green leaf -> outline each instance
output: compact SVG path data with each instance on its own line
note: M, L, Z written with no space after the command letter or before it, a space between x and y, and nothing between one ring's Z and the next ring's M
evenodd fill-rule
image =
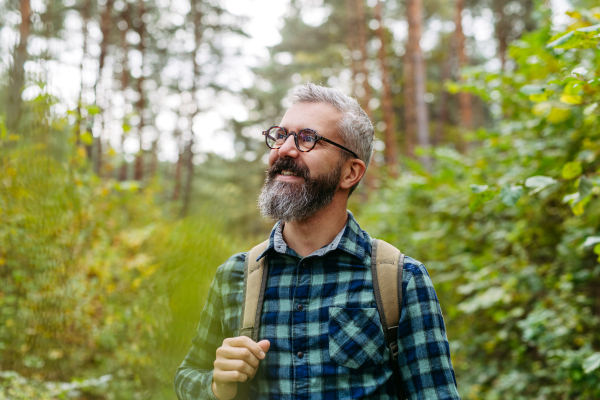
M532 109L532 113L536 116L541 116L539 117L546 115L552 108L552 104L549 102L544 102L542 103L536 104Z
M573 79L575 80L568 80L564 88L564 94L567 95L579 95L581 92L583 88L583 82L577 79Z
M589 196L584 198L578 197L573 203L571 208L574 215L578 216L583 214L585 210L585 206L590 202L591 196Z
M471 211L475 211L480 208L484 203L489 201L493 199L495 195L495 192L487 189L487 186L471 185L473 191L473 186L479 187L475 190L481 190L484 186L486 189L480 192L475 192L475 198L471 202L469 206Z
M577 29L577 30L569 32L557 39L547 44L547 48L552 48L560 46L565 44L573 37L578 33L587 33L594 32L600 30L600 24L596 24L598 25L594 25Z
M584 360L582 365L585 373L589 373L599 368L600 366L600 352L597 352L592 355Z
M574 162L569 162L564 165L562 171L562 177L565 179L572 179L578 177L582 172L582 168L581 163L577 161L572 161Z
M470 186L472 193L476 193L475 194L481 193L487 190L490 187L487 185L479 185L471 184Z
M548 93L542 93L540 94L535 94L529 95L529 99L534 102L540 102L545 101L549 98Z
M569 32L563 36L547 44L548 49L549 48L556 47L567 42L573 35L573 31Z
M93 143L93 137L91 133L89 132L84 132L80 137L81 141L85 144L88 145L92 145Z
M101 110L99 106L93 105L86 107L87 110L90 115L94 115L99 114Z
M547 115L547 120L552 123L558 123L566 121L571 115L571 111L567 108L552 107L550 112L548 116Z
M566 104L568 104L577 105L582 103L582 96L578 95L572 95L564 94L560 97L560 101Z
M598 106L598 104L597 102L591 104L584 109L584 115L588 116L591 115Z
M127 181L122 181L115 184L115 189L122 192L130 191L131 192L135 192L140 189L141 186L139 181L129 180Z
M502 202L506 205L510 207L514 206L522 195L523 190L523 186L507 185L501 189L500 194L500 198Z
M445 87L448 92L452 94L458 93L461 89L460 85L452 81L446 81L445 83Z
M532 176L534 177L527 178L525 182L525 186L533 189L529 194L534 194L557 182L556 180L550 177L544 176Z
M600 243L600 236L589 236L591 237L587 237L585 241L582 245L583 248L588 247Z
M520 88L520 92L526 95L534 95L543 94L545 90L546 89L542 86L529 84L526 85L525 85Z

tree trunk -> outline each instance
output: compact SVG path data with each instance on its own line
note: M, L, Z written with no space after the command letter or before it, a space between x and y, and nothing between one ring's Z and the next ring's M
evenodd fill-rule
M391 82L387 61L386 50L386 41L383 28L382 13L382 2L379 0L375 7L375 18L379 23L376 33L381 43L379 50L379 60L381 65L383 93L383 118L386 126L385 131L385 160L393 177L397 177L397 147L396 143L395 130Z
M107 48L109 43L110 34L110 30L112 22L112 12L114 0L106 0L105 8L101 16L100 27L102 35L102 39L100 45L100 50L98 72L98 77L95 88L96 89L97 85L100 80L104 66L107 52Z
M439 110L435 134L433 142L434 146L440 145L445 140L444 135L444 130L448 120L448 93L443 85L451 76L451 60L452 58L450 52L447 52L442 68L442 75L441 79L442 83L439 100Z
M464 5L464 0L456 0L455 31L455 46L457 57L458 67L461 69L468 64L468 60L464 50L464 45L465 39L462 27L462 19L461 15ZM462 91L458 93L460 116L460 124L463 129L472 129L472 117L471 94L466 92ZM463 81L462 74L459 77L459 81Z
M194 73L191 91L195 107L193 112L189 116L189 124L192 138L188 144L187 149L187 157L186 162L187 170L186 181L184 191L183 205L181 211L180 216L184 217L188 214L190 205L194 171L193 156L194 158L193 149L194 137L193 126L194 118L199 112L198 103L197 84L200 73L200 66L197 61L197 56L202 40L203 35L202 24L202 12L199 10L200 0L192 1L192 7L191 14L193 19L195 44L194 52L192 54L193 69Z
M416 116L415 93L414 66L412 54L415 46L413 42L415 41L414 26L409 26L409 32L407 40L406 50L403 58L404 102L404 125L405 129L404 146L405 152L407 156L414 157L414 151L417 133ZM410 23L411 20L408 15L409 7L412 0L407 0L409 4L407 4L407 18Z
M80 142L80 136L83 129L86 133L88 129L87 124L87 113L84 118L82 109L83 107L83 95L86 88L84 82L85 61L88 54L88 25L90 18L90 0L87 0L83 5L81 11L83 43L83 53L80 66L80 76L81 80L80 85L80 90L77 108L78 116L76 136L78 145ZM84 144L89 158L91 158L92 154L91 144Z
M362 99L363 107L371 120L373 119L373 114L369 104L372 97L371 87L368 81L369 74L367 69L366 62L368 56L367 49L367 34L365 29L367 25L364 7L364 0L356 0L356 8L358 37L359 47L362 56L358 63L360 72L364 75L363 88L364 93Z
M193 187L194 168L193 159L194 154L192 149L194 142L193 135L192 138L187 145L184 153L186 165L186 178L183 197L183 203L180 214L180 217L184 217L188 215L189 211L189 207L191 202L191 195Z
M506 1L498 0L493 2L494 13L495 21L495 30L496 38L498 41L498 57L501 62L501 69L504 70L505 65L506 61L507 47L508 47L507 40L511 29L510 22L504 12L504 8L506 5Z
M174 185L172 197L172 201L176 201L180 198L181 186L181 178L183 159L183 153L178 153L178 157L175 168L174 179ZM176 139L178 146L178 150L180 147L180 135L176 135L175 141Z
M94 86L95 100L96 105L100 108L100 115L102 121L100 135L98 139L95 169L97 174L101 175L103 157L102 146L102 137L104 132L105 120L104 107L99 106L98 84L101 80L106 57L109 40L112 12L114 0L106 0L105 8L101 16L100 28L102 35L102 39L100 45L99 65L98 68L97 78ZM105 104L107 100L103 99Z
M135 160L134 179L140 181L144 179L144 151L142 148L142 136L145 125L144 110L145 112L145 95L143 87L144 85L144 73L143 69L145 60L145 37L146 29L143 17L145 12L144 1L142 0L138 0L138 17L140 21L139 26L136 30L140 38L139 49L142 59L142 72L137 80L137 91L139 95L139 99L136 105L137 111L139 118L138 134L139 138L139 150Z
M14 51L14 64L11 73L10 85L8 90L7 115L7 128L12 131L17 130L20 120L22 112L22 99L21 97L25 80L24 65L28 57L27 48L27 44L31 28L31 9L29 0L20 0L20 5L21 23L19 29L19 42Z
M122 67L121 80L121 91L124 92L128 88L129 84L128 54L129 49L129 45L126 39L128 27L121 32L121 47L123 51ZM127 179L128 175L128 164L124 157L123 158L118 179L122 181ZM127 25L129 28L130 20L128 17L128 9L124 9L122 13L122 19ZM121 138L121 149L123 156L125 155L124 148L124 142L128 135L127 132L124 131Z
M101 134L96 140L96 149L95 170L97 175L100 176L101 174L102 165L103 149L102 139Z
M412 97L407 97L408 103L413 102L414 106L413 112L411 116L413 127L416 131L416 138L420 146L426 150L430 147L428 112L427 105L424 98L426 86L425 65L423 54L420 45L423 13L422 0L407 0L407 14L409 30L407 52L407 61L412 64L409 69L412 75L408 75L408 80L412 79L414 87L412 93ZM431 158L427 155L420 158L424 166L427 170L431 170Z
M350 52L350 67L352 72L351 91L352 95L356 95L356 77L358 72L357 69L356 61L354 58L354 53L357 49L357 41L356 28L357 24L356 11L354 5L352 1L345 3L346 17L346 21L347 25L346 30L346 36L348 49Z

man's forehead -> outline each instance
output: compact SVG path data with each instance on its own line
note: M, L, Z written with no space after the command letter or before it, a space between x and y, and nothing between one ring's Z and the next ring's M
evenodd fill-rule
M326 103L311 103L301 102L293 105L287 110L281 121L281 126L291 130L306 128L310 128L316 130L331 129L335 131L341 114L334 106Z

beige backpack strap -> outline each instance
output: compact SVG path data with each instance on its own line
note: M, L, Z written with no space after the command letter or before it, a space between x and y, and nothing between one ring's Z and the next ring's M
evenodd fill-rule
M269 240L266 241L256 246L247 253L244 268L244 282L242 312L240 324L239 336L246 336L257 342L263 301L267 278L268 264L265 263L266 256L257 261L255 260L268 248ZM247 400L249 393L252 380L248 379L247 381L238 383L237 393L234 400Z
M398 346L397 341L398 327L401 314L403 291L402 286L404 259L404 255L397 249L393 246L382 240L373 239L371 255L373 284L376 302L384 332L386 343L390 351L394 382L396 382L397 393L399 400L404 398L403 386L397 359L398 355Z
M246 257L244 269L244 288L243 299L242 316L239 333L240 336L247 336L257 342L260 319L267 277L267 267L265 264L265 257L262 257L259 261L255 261L266 249L269 243L269 239L249 251Z

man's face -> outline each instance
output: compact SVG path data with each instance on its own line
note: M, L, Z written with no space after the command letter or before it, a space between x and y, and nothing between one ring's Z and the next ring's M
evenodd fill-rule
M315 148L309 152L300 152L296 147L293 136L290 136L279 149L272 149L269 158L269 168L266 181L259 198L259 205L263 216L288 222L306 219L321 209L330 204L338 188L344 159L338 148L323 141L317 142ZM299 103L292 106L285 114L280 124L289 132L297 132L305 128L310 128L320 135L339 143L344 143L336 129L341 114L332 106L322 103Z

